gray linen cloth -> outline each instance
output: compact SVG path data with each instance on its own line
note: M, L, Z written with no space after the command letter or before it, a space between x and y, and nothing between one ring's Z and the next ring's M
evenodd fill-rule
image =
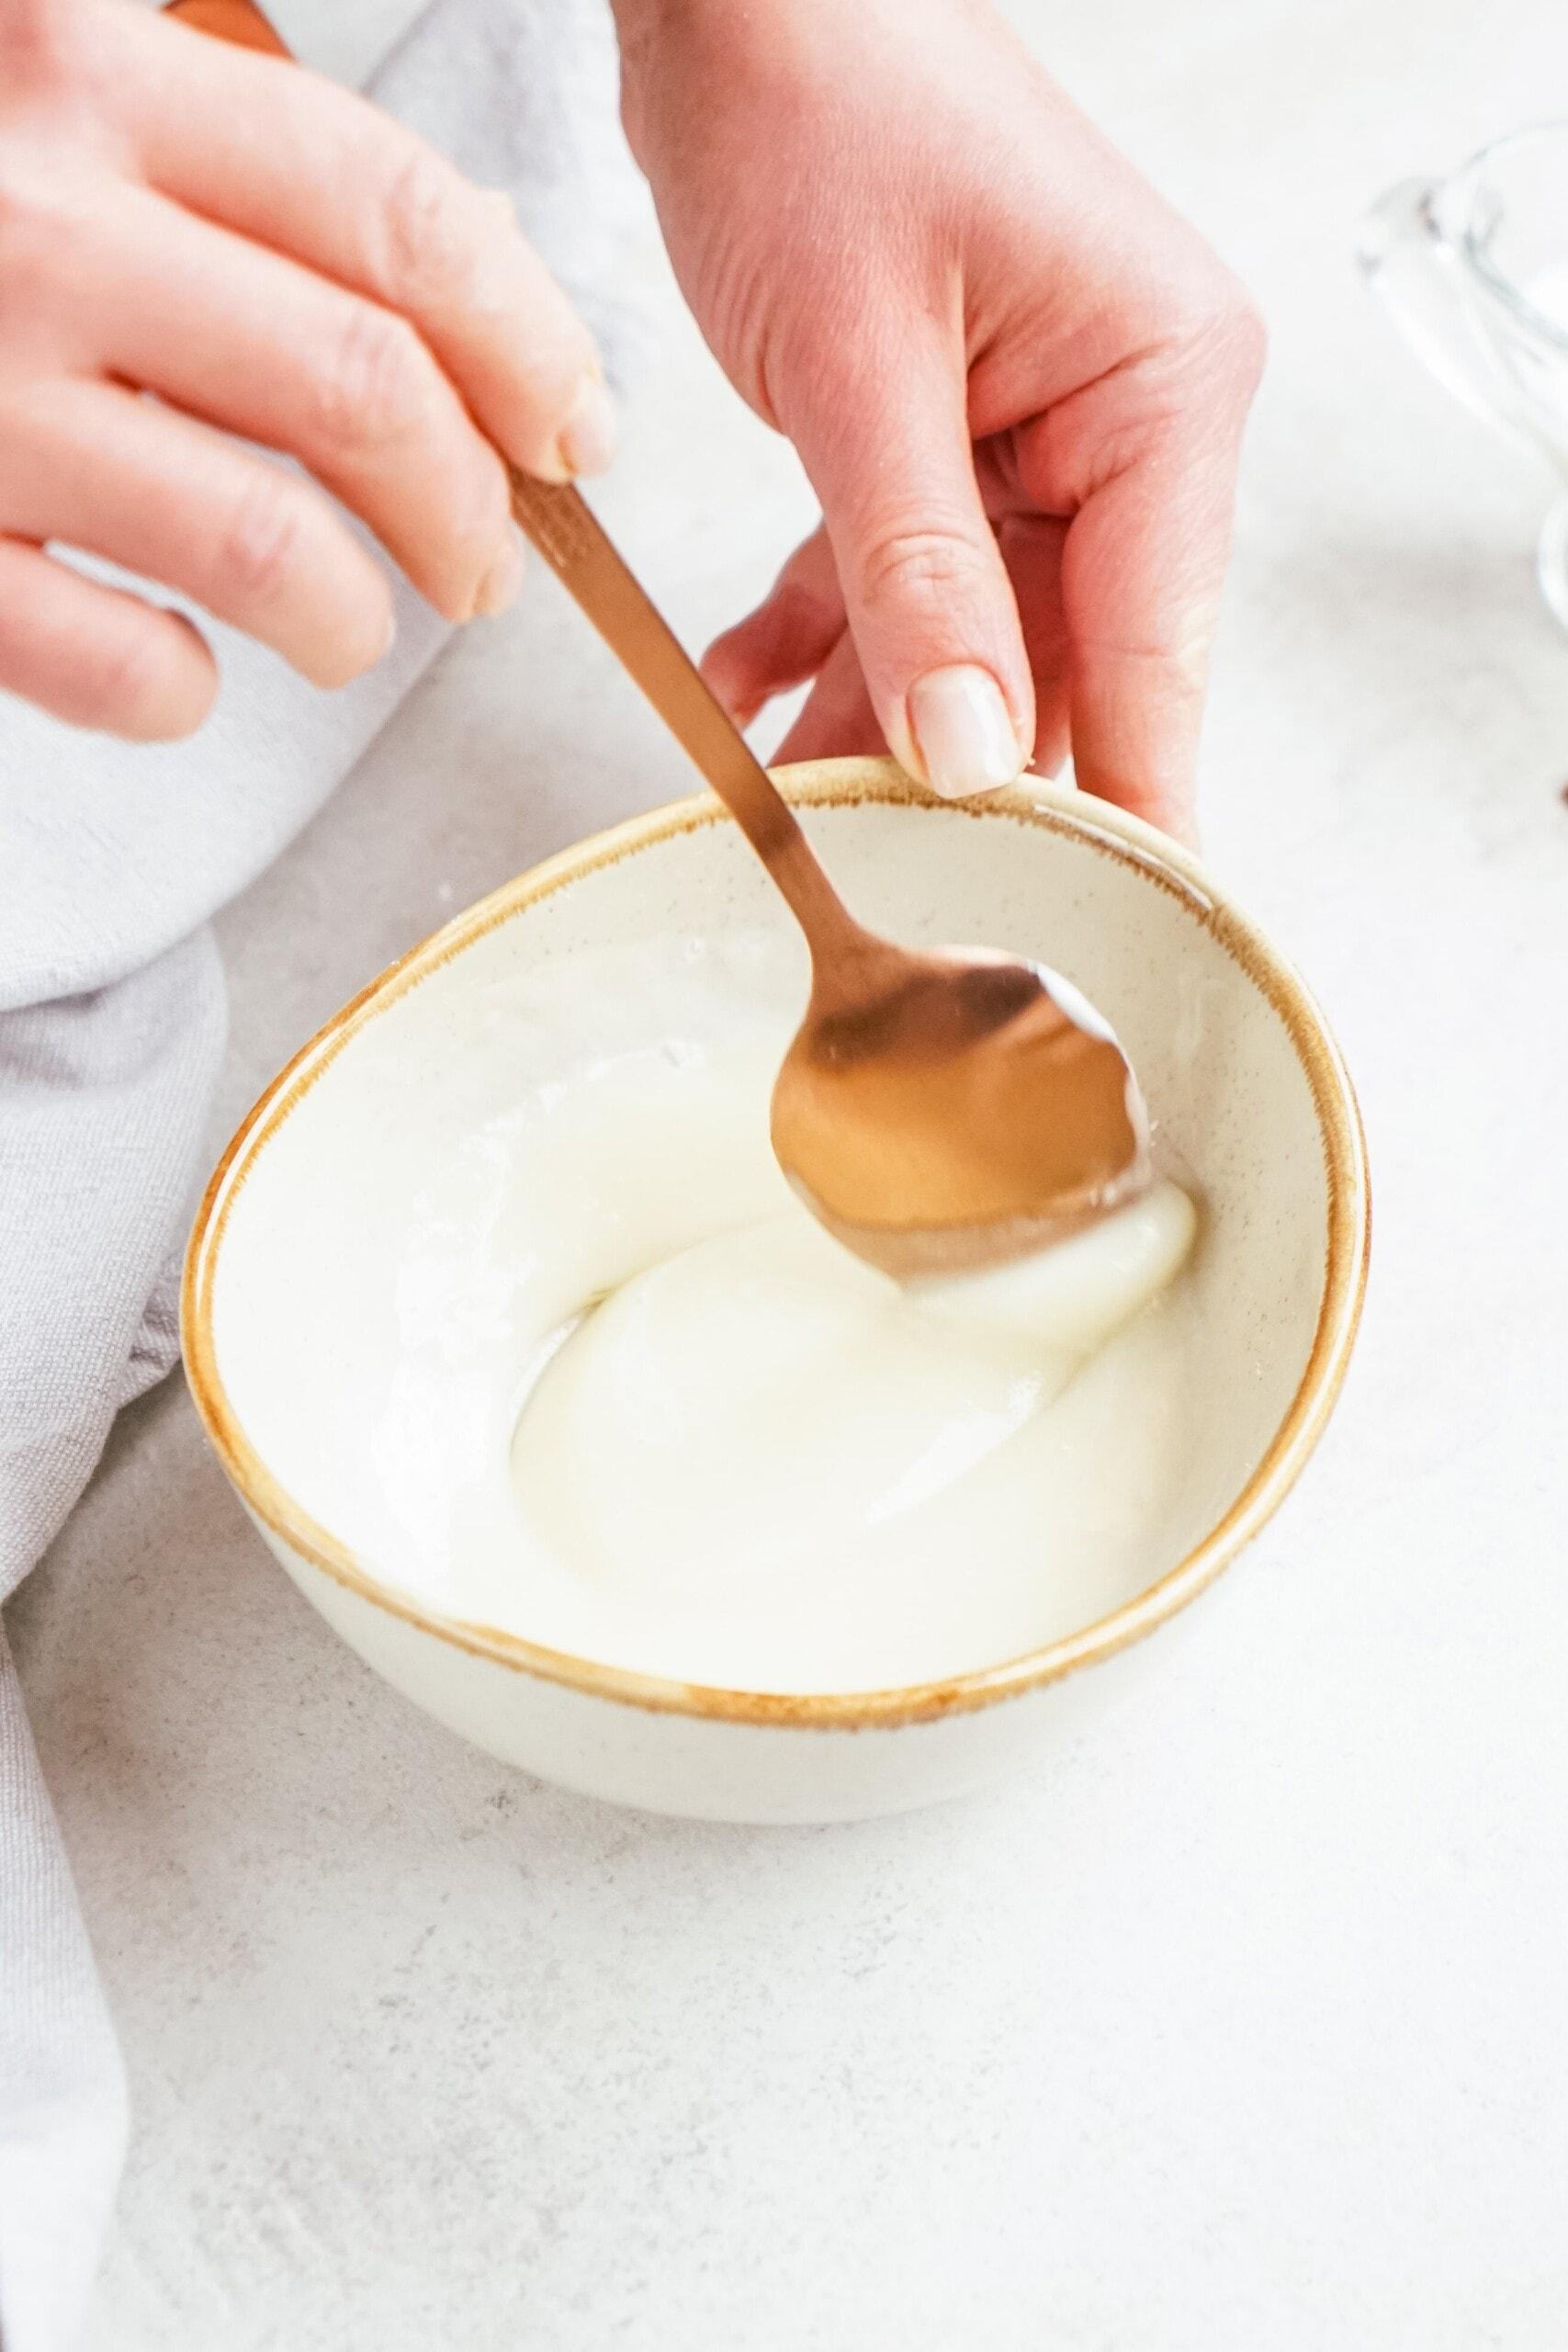
M77 734L0 696L0 1601L9 1595L51 1539L90 1476L117 1408L164 1374L176 1358L175 1261L195 1189L209 1104L225 1041L224 986L208 919L258 875L318 809L435 653L446 632L438 618L400 582L395 648L376 673L334 696L319 695L260 648L205 622L223 669L220 706L201 735L178 747L130 747ZM2 1631L0 1634L0 2342L7 2352L64 2352L78 2331L120 2168L129 2119L120 2062ZM615 376L635 317L626 280L640 199L618 136L613 34L600 0L436 0L370 84L377 99L430 137L478 180L513 191L524 224L580 302Z

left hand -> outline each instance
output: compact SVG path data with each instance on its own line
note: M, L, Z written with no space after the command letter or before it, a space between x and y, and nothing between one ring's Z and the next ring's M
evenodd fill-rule
M1189 832L1207 659L1226 557L1242 426L1261 365L1262 332L1246 294L1201 239L1146 185L976 0L620 0L627 133L651 182L675 270L705 334L743 397L795 443L823 507L823 526L792 557L761 606L710 649L708 678L742 721L784 690L816 682L781 757L890 748L913 774L952 797L1012 779L1029 761L1052 773L1071 747L1079 783L1175 831Z

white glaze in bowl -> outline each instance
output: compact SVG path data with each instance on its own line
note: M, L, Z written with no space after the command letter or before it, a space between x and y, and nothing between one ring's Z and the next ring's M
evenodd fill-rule
M452 1102L454 1039L480 1034L459 1018L473 991L568 954L673 930L706 933L787 922L737 832L708 802L686 803L583 844L483 901L375 983L290 1063L242 1125L208 1191L188 1257L183 1320L190 1385L220 1460L266 1540L303 1591L364 1658L435 1716L504 1759L592 1793L655 1809L726 1818L809 1821L893 1810L973 1788L1035 1751L1159 1654L1139 1641L1182 1609L1255 1532L1294 1480L1330 1410L1355 1333L1369 1227L1364 1159L1352 1094L1335 1048L1302 985L1188 856L1139 822L1069 792L951 808L915 795L889 763L853 760L783 772L849 901L864 919L915 944L977 941L1048 959L1100 1004L1131 1052L1171 1154L1202 1195L1204 1241L1194 1269L1204 1410L1183 1487L1130 1589L1105 1613L1020 1657L942 1680L874 1691L756 1691L694 1685L552 1649L436 1611L391 1584L351 1538L358 1427L355 1316L333 1298L336 1238L377 1214L378 1179L400 1152L427 1151Z

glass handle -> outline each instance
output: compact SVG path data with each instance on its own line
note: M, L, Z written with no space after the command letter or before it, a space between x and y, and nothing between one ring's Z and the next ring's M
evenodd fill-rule
M1419 358L1457 401L1506 437L1540 454L1540 444L1522 413L1517 389L1466 281L1465 265L1444 232L1437 212L1441 183L1414 178L1390 190L1362 219L1357 256L1363 274Z

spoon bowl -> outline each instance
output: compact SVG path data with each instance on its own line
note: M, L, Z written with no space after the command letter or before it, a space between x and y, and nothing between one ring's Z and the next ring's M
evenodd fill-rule
M863 933L855 954L818 968L807 1016L783 1063L772 1099L771 1128L774 1152L790 1182L823 1225L850 1250L900 1280L991 1265L1046 1246L1134 1197L1151 1182L1147 1115L1135 1078L1113 1034L1071 985L1037 965L978 948L915 955Z

